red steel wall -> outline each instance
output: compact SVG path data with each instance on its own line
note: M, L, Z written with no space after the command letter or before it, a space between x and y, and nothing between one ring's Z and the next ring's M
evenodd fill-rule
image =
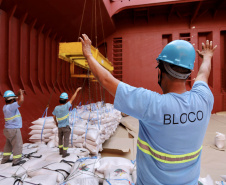
M0 60L1 64L0 71L0 94L2 95L7 90L12 90L16 92L21 88L25 90L25 101L19 110L21 113L23 121L23 128L21 129L24 142L28 142L29 135L31 122L41 117L49 101L50 101L50 105L48 115L51 116L54 108L58 103L60 94L65 91L71 96L77 87L85 85L84 86L82 93L79 93L75 101L76 106L81 100L84 105L89 99L93 102L95 102L101 99L100 97L107 102L112 102L112 98L107 92L104 97L103 90L96 82L90 82L90 99L89 95L88 80L84 83L84 79L80 79L70 78L70 64L62 61L58 59L58 46L60 41L62 41L62 37L55 32L50 30L44 31L45 25L38 27L40 28L35 28L37 20L36 19L28 24L26 22L27 14L18 19L13 16L16 8L13 8L11 12L6 12L0 9ZM3 112L0 110L0 137L1 141L0 146L0 151L2 150L5 142L5 138L3 134L4 122ZM2 108L5 103L4 98L0 98L0 107ZM83 70L77 67L74 70L79 73ZM56 81L55 90L53 88Z
M113 17L115 21L116 29L117 30L114 34L107 38L108 52L108 56L111 61L114 61L113 42L115 38L122 38L122 58L123 68L122 73L124 82L137 87L143 87L161 93L163 93L157 83L158 76L155 67L157 66L156 59L165 45L171 40L180 39L181 36L190 34L190 40L196 49L201 49L201 43L207 39L212 40L214 45L218 45L218 47L214 54L212 62L212 70L209 79L209 85L214 95L215 101L213 111L213 113L220 111L226 110L226 77L225 73L226 69L226 57L225 53L226 47L226 23L224 17L226 16L226 12L220 12L213 18L211 14L207 14L198 18L189 26L190 19L185 17L179 18L176 16L171 16L168 21L166 15L157 15L150 17L137 17L131 16L131 12L121 12ZM196 56L196 60L194 70L191 75L190 81L187 84L188 91L192 86L202 60Z

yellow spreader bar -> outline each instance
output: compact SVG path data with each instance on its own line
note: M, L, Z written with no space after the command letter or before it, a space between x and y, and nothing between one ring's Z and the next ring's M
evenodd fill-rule
M89 69L89 67L85 57L83 56L82 47L82 43L80 42L69 42L67 43L60 43L59 46L59 58L65 61L72 63L74 63L74 65L76 65L85 69ZM114 69L113 64L99 52L100 51L92 46L91 47L91 51L94 58L106 69L112 73ZM74 75L76 74L72 74L70 75Z

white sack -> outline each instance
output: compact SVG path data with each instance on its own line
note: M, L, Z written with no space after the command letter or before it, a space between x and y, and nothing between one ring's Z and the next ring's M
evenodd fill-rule
M41 129L39 130L35 130L37 129L33 130L35 129L31 130L31 132L27 135L41 134L42 130ZM52 129L44 129L43 132L43 134L50 133L52 132Z
M86 127L80 126L75 126L73 129L73 134L79 135L83 135L85 133L86 129Z
M217 132L216 131L215 141L215 145L220 149L222 149L224 147L225 143L225 135L221 133Z
M111 169L106 170L104 173L105 177L111 184L112 185L130 185L130 182L132 182L132 179L130 174L130 170L126 168L123 166L119 166L115 167ZM103 183L103 185L109 185L109 183L105 180ZM120 180L114 180L116 179L122 179Z
M132 172L134 168L134 164L129 160L125 158L119 157L103 157L105 158L101 158L99 162L100 162L100 166L97 168L97 172L98 171L102 173L104 173L104 171L114 168L116 166L123 166L125 168L130 170L130 172Z
M41 175L35 176L31 178L28 178L24 179L24 181L23 185L31 185L30 183L45 185L56 185L57 178L57 174L53 174L55 175ZM26 183L27 182L29 183Z
M32 124L41 125L43 125L45 118L45 117L41 118L40 118L32 122ZM56 122L54 120L53 117L47 117L45 123L46 124L51 124Z
M98 155L99 147L100 146L94 146L87 143L84 143L85 148L87 148L90 152L91 154Z
M35 125L28 127L33 130L42 130L43 126L41 125ZM56 127L56 125L52 123L53 124L45 124L44 129L52 129Z
M74 178L70 178L69 181L66 181L66 184L71 185L99 185L99 181L98 179L93 177L92 179L92 177L86 178L80 178L72 177Z
M204 178L199 177L198 181L200 182L204 185L214 185L214 183L211 177L209 176L211 175L208 175Z
M50 140L47 145L48 147L53 148L57 145L55 145L55 140Z
M93 141L96 141L100 134L98 130L94 129L88 129L86 136L86 139L89 139ZM83 137L85 137L84 135Z

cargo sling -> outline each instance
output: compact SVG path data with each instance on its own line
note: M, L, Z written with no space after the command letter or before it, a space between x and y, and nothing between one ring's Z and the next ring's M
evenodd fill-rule
M168 154L161 152L158 151L152 148L148 143L144 141L139 138L138 139L137 145L140 150L145 153L152 156L155 159L161 162L166 163L172 164L179 163L183 163L191 161L197 159L201 151L202 147L202 146L196 151L195 152L179 155L174 155Z
M8 118L3 118L6 120L4 121L9 121L22 116L20 115L22 114L17 114L19 115L16 115L12 117Z
M69 116L69 112L66 116L59 118L56 119L59 121L61 121L67 119Z

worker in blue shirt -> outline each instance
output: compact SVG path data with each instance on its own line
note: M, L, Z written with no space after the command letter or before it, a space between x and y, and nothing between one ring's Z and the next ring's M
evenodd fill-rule
M59 154L64 158L70 155L71 154L67 153L68 148L69 144L69 139L71 130L69 124L69 109L72 105L72 103L76 97L79 90L81 90L81 87L79 87L69 101L67 103L68 98L68 94L66 93L65 92L60 95L60 99L59 101L60 105L56 106L52 114L55 116L53 116L55 121L58 126L58 130L59 146Z
M137 154L137 185L147 185L151 184L158 185L166 184L179 185L197 185L200 172L200 161L202 149L202 144L213 106L214 100L213 95L208 86L208 80L211 69L211 61L216 45L214 48L211 41L206 40L206 44L202 43L202 51L197 51L199 55L203 60L191 91L186 91L186 81L194 67L195 55L195 51L193 46L189 42L181 40L175 40L166 45L157 59L158 65L158 82L162 89L163 93L162 95L156 92L142 88L135 88L116 79L96 61L91 52L91 42L87 35L83 34L81 40L83 49L83 53L87 60L90 68L93 74L101 84L105 88L115 97L114 102L114 107L120 111L139 119L139 132L137 145L138 149Z
M13 91L9 90L6 91L3 96L5 99L6 105L4 105L3 110L5 122L5 127L3 131L4 134L6 138L6 142L4 147L3 158L1 162L1 164L7 163L8 162L12 162L10 159L11 154L13 153L13 163L12 166L20 165L26 162L25 160L22 160L22 150L23 142L21 134L20 128L22 128L22 118L20 113L18 109L22 104L24 101L23 90L19 89L18 96L15 95ZM18 99L18 101L15 100Z

